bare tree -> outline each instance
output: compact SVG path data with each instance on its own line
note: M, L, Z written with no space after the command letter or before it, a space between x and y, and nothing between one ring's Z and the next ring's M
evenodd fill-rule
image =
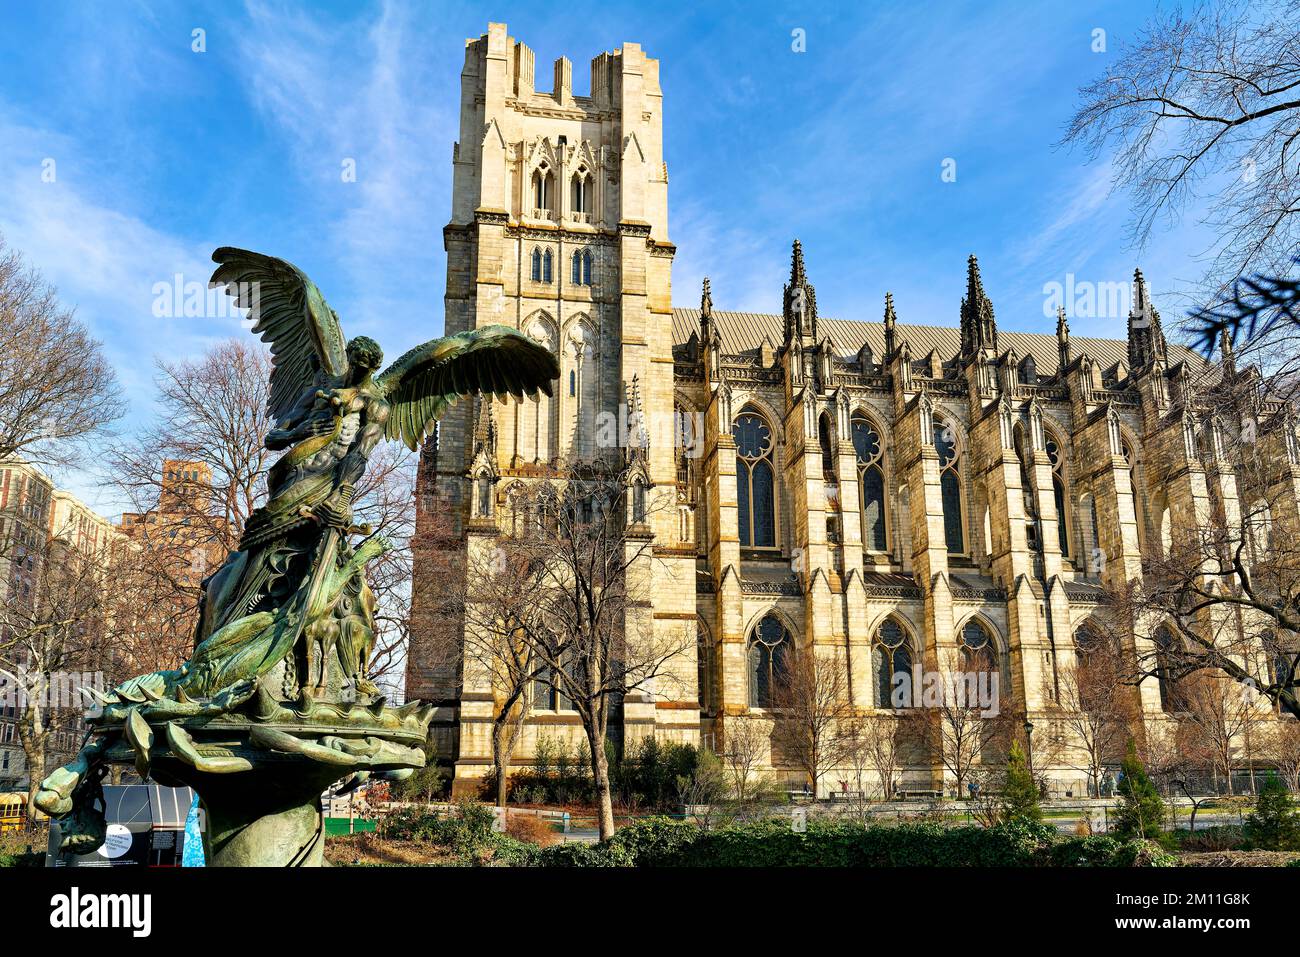
M1212 768L1216 775L1221 777L1228 796L1234 794L1233 771L1240 744L1250 731L1250 723L1255 719L1258 697L1242 686L1221 675L1205 673L1185 680L1182 697L1186 710L1182 716L1186 730L1185 747L1202 765Z
M37 464L69 464L83 453L85 441L100 435L125 409L115 374L103 354L101 345L58 299L56 292L0 235L0 460L18 457Z
M35 797L45 773L52 734L59 720L84 710L85 700L69 698L79 692L68 675L97 669L105 641L107 583L99 556L86 554L55 538L25 546L25 559L32 559L21 590L11 588L0 610L0 668L15 687L18 709L18 731L30 780L28 799L28 818L35 820Z
M160 512L159 528L150 535L161 543L183 527L189 540L216 545L222 556L237 547L246 520L265 497L265 473L277 455L265 448L264 439L274 424L267 410L271 356L261 344L232 338L214 346L197 358L157 363L157 417L134 436L109 446L104 473L139 513ZM199 464L210 473L210 479L184 484L184 494L172 494L177 487L162 467L165 461Z
M582 470L543 486L535 500L517 505L526 513L515 525L514 544L538 570L539 584L534 599L540 613L517 623L519 637L528 642L541 667L543 679L565 698L579 718L590 749L598 802L598 821L602 841L614 834L607 742L611 717L630 693L670 694L681 685L679 661L696 642L692 629L655 626L648 592L654 556L648 522L655 507L627 470L613 474Z
M790 656L773 689L773 709L776 715L773 739L782 763L796 768L803 773L814 797L818 795L821 780L829 770L842 766L852 749L852 727L855 711L849 697L846 664L841 656L834 654L818 655L813 647L803 653Z
M980 672L968 672L966 662L953 650L949 650L941 661L939 670L926 675L929 684L923 689L921 701L913 701L905 713L910 731L928 754L937 755L945 771L953 780L957 795L963 796L981 763L997 763L1003 760L1021 713L1008 695L1002 694L994 702L982 702L971 685L972 679L978 679Z
M1292 794L1300 792L1300 721L1288 717L1273 723L1266 733L1266 739L1263 746L1267 755L1271 758L1279 774Z
M443 593L438 599L445 626L425 638L444 642L441 661L459 655L461 668L475 679L490 684L494 701L491 735L498 807L507 804L510 786L509 776L516 748L532 704L531 697L547 672L532 636L544 633L547 626L537 597L550 583L550 570L538 559L533 544L504 536L494 539L490 548L473 548L465 560L464 591Z
M1086 148L1094 158L1113 146L1117 184L1132 191L1134 207L1133 236L1144 243L1159 220L1175 221L1195 201L1209 201L1205 220L1219 236L1211 251L1204 286L1213 299L1241 274L1261 270L1279 274L1300 245L1300 105L1300 3L1290 0L1270 5L1231 1L1158 11L1102 76L1080 90L1081 103L1068 128L1063 142Z
M1056 697L1053 706L1053 722L1060 734L1056 749L1064 764L1087 773L1092 796L1101 796L1101 783L1104 767L1121 759L1137 715L1134 689L1130 681L1131 671L1126 665L1118 645L1104 637L1098 636L1094 640L1079 648L1075 664L1059 669Z
M873 772L877 782L875 792L882 801L892 801L895 796L898 776L909 748L908 734L910 729L907 721L894 714L878 712L857 722L851 741L851 762L857 776L857 790L865 797L868 793L863 782L863 771Z
M755 797L756 781L764 762L772 750L772 736L770 724L763 720L749 716L735 716L727 719L723 726L723 747L721 757L730 779L733 798L742 805L750 802Z
M405 671L410 639L410 605L416 510L415 491L417 456L396 443L384 443L371 454L367 470L355 491L353 511L354 523L369 528L369 534L386 540L391 547L366 566L367 581L375 597L376 634L368 665L368 678L392 690Z

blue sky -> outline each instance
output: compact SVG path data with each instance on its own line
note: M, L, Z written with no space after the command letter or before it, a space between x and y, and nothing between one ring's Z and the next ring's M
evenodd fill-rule
M1160 299L1198 274L1196 258L1208 243L1196 220L1172 224L1140 252L1127 242L1128 204L1110 191L1111 169L1053 147L1075 106L1077 88L1100 73L1152 10L1133 3L807 4L598 4L599 15L568 16L538 4L346 3L36 4L0 0L0 232L40 267L105 345L133 402L127 428L151 415L153 358L196 354L212 341L244 333L237 318L157 318L153 309L155 283L206 280L214 246L240 245L288 258L310 274L342 317L347 334L373 334L392 356L441 331L444 270L441 228L448 219L463 42L499 20L537 52L539 89L549 87L550 61L562 54L573 60L576 92L587 93L590 57L630 39L661 61L676 305L695 305L702 276L711 276L715 307L778 312L792 237L801 238L823 315L878 321L885 290L893 290L901 321L956 325L968 252L977 252L1001 328L1050 332L1043 285L1056 281L1125 282L1140 263ZM1075 335L1124 335L1119 317L1075 316ZM59 478L108 513L113 504L88 472ZM357 182L342 182L340 166L355 158ZM794 30L804 30L806 53L792 50ZM191 50L195 29L204 30L205 53ZM946 159L956 161L955 182L941 177ZM1093 52L1097 29L1105 30L1106 52Z

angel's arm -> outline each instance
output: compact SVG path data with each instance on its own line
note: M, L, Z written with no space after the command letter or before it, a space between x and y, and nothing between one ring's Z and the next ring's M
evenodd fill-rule
M317 433L319 427L312 413L316 397L316 390L306 390L287 413L266 436L265 445L268 450L275 451L287 448L303 438Z

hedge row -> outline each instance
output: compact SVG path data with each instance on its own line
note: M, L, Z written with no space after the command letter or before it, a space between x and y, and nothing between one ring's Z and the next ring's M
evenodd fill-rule
M1028 822L1004 823L988 829L972 826L947 827L937 824L866 825L844 822L809 822L806 832L796 834L786 822L772 820L705 831L691 824L653 817L623 828L609 841L595 845L568 843L542 849L496 835L491 860L497 865L556 867L886 867L909 866L954 867L1106 866L1110 867L1171 866L1176 860L1151 842L1119 839L1104 835L1062 839L1051 826Z

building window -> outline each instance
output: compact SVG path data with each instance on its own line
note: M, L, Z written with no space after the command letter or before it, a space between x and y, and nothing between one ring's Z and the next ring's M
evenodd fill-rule
M912 654L905 630L893 618L888 618L880 625L873 642L872 659L876 690L876 708L894 709L893 693L896 675L906 675L902 686L910 690L912 671Z
M572 180L571 193L571 211L575 214L575 218L586 219L585 214L590 212L588 206L590 199L590 183L585 167L579 167Z
M571 259L571 281L573 285L584 285L589 286L593 283L591 278L592 266L592 257L589 249L575 250Z
M534 174L533 179L534 218L550 219L553 197L553 176L546 164L542 163Z
M737 454L736 469L739 538L741 547L764 548L776 548L774 469L772 462L772 432L763 418L753 413L743 413L734 421L733 430Z
M531 279L535 282L542 282L542 258L540 249L535 247L532 252L531 257Z
M638 479L632 486L632 519L634 523L639 524L646 522L647 511L646 486Z
M1045 449L1051 463L1053 490L1057 516L1059 546L1062 556L1070 555L1068 530L1070 522L1067 506L1066 487L1064 473L1064 456L1060 446L1054 438L1048 436L1045 440Z
M824 412L820 415L818 422L818 439L821 453L823 474L833 474L835 470L834 456L831 436L830 417L828 413Z
M554 669L545 665L538 673L533 685L533 705L535 709L551 711L574 711L572 701L563 691L562 681L558 680ZM571 657L566 655L563 661L564 672L571 677L576 674Z
M749 702L751 707L762 708L772 707L776 699L777 690L788 675L793 645L790 633L776 616L769 614L762 619L751 633L748 645L749 683Z
M961 655L963 672L979 674L1001 674L996 646L990 633L978 620L972 619L963 627L961 635Z
M546 249L543 253L542 258L542 268L541 273L542 277L541 281L545 284L551 284L553 280L553 257L550 249Z
M936 416L933 423L934 445L938 453L940 470L940 488L944 519L945 536L947 552L954 554L965 554L960 471L960 450L955 432Z
M866 549L873 552L887 552L887 526L885 504L885 479L883 469L883 447L879 432L865 416L853 415L851 422L851 433L857 462L862 516L863 542Z

